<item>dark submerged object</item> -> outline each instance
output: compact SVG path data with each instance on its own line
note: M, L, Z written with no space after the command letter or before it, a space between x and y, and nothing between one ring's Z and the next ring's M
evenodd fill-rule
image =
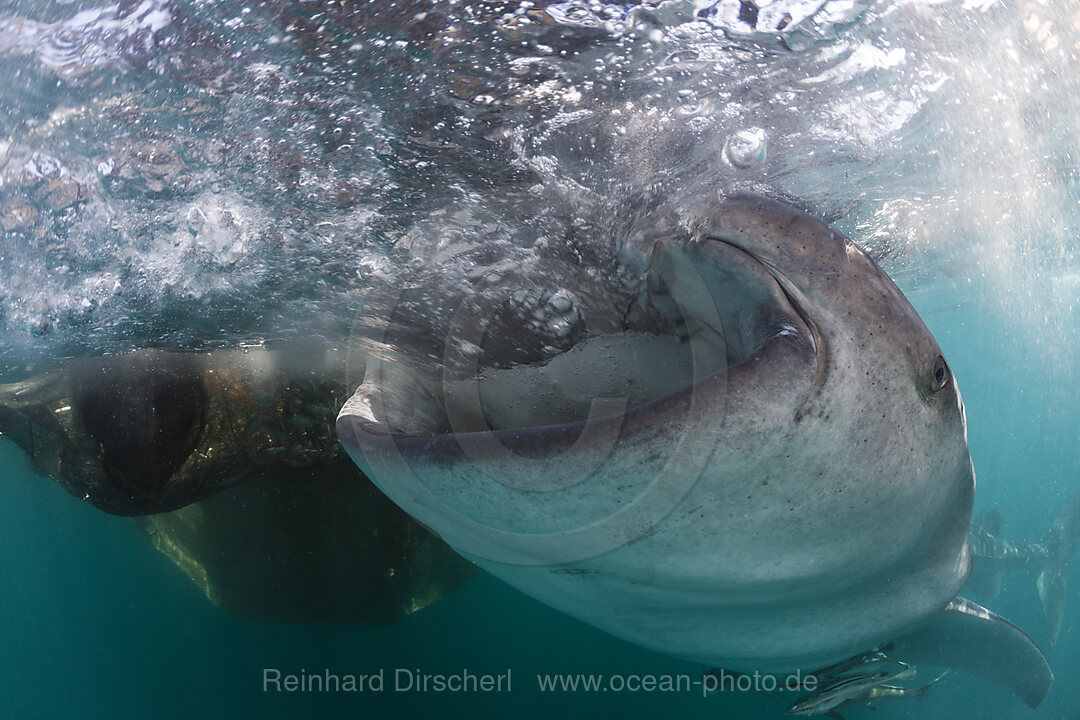
M215 606L230 613L265 621L338 624L385 624L430 605L478 572L451 552L444 543L405 515L372 485L352 472L347 460L339 459L305 468L279 467L256 479L227 489L174 512L137 517L135 522L157 548L185 572Z
M118 357L109 361L78 368L72 383L72 407L80 424L100 448L102 468L108 481L87 489L91 502L108 511L123 514L141 514L179 507L213 492L215 488L208 484L189 483L190 488L172 486L169 482L201 441L206 430L208 398L196 368L190 358L150 354Z
M475 574L476 570L385 498L340 450L332 425L346 385L338 362L310 352L303 357L261 351L190 354L149 351L85 360L0 388L0 430L24 450L40 470L72 494L111 514L134 516L137 526L222 610L268 622L387 623L432 603Z

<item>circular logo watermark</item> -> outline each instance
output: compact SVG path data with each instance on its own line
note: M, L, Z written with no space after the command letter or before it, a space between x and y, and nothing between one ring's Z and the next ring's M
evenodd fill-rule
M465 298L451 314L436 388L417 377L411 386L410 375L385 357L365 357L363 382L342 410L338 425L339 437L354 460L394 502L462 554L481 560L514 565L566 565L604 554L649 534L685 499L706 469L714 450L727 405L726 348L723 322L707 283L686 253L660 244L654 253L651 270L682 318L684 340L682 350L690 355L690 377L682 389L661 398L581 397L578 405L588 405L587 417L547 424L544 403L551 401L529 369L512 376L510 400L504 387L500 395L521 421L509 427L490 428L484 397L490 377L480 365L480 352L499 298ZM430 417L429 405L442 411L438 424L405 431L389 419L388 410ZM605 367L587 366L582 372L628 373L627 363L640 361L633 352L620 353L616 342ZM661 365L634 369L635 376L647 378L672 371ZM566 525L566 514L586 519ZM596 337L586 325L586 343ZM531 407L539 419L533 424Z

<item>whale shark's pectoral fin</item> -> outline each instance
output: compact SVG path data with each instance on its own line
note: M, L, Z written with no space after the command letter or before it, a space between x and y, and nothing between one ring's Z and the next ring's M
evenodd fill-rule
M1006 619L962 597L957 597L928 627L894 641L889 657L911 664L952 667L981 677L1009 690L1032 708L1037 707L1045 697L1054 679L1053 673L1044 655L1026 634Z

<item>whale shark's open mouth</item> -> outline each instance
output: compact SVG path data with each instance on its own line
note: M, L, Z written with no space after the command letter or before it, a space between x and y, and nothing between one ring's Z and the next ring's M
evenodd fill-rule
M674 394L717 372L743 364L774 342L806 342L813 347L811 328L769 268L744 249L720 238L709 238L685 248L659 243L652 254L648 278L621 332L593 335L547 361L491 368L466 365L466 370L418 370L407 364L382 363L377 370L370 368L352 409L370 432L412 437L569 424L596 417L594 401L603 399L609 412L624 412ZM449 355L456 340L451 333ZM368 402L373 394L379 394L377 402Z

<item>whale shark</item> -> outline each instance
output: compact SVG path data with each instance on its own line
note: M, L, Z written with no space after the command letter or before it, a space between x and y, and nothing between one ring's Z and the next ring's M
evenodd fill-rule
M1080 547L1080 495L1076 495L1066 502L1049 527L1038 541L1010 541L1000 536L1003 512L1000 507L988 511L972 524L970 541L973 557L973 571L965 590L986 598L995 598L1001 590L1001 575L1007 571L1024 571L1033 578L1043 612L1046 633L1052 645L1056 643L1061 632L1065 615L1065 604L1071 565Z
M619 637L665 654L743 672L813 671L880 649L900 662L960 668L999 684L1033 707L1046 695L1054 676L1036 644L1010 622L959 596L972 567L969 537L975 478L968 450L964 406L953 374L932 334L889 276L857 244L809 214L777 200L747 193L686 199L641 234L650 259L639 302L670 321L595 335L544 362L492 367L461 361L484 343L484 317L451 322L442 367L427 371L386 356L369 356L363 379L336 419L339 440L362 471L398 505L472 562L530 596Z

